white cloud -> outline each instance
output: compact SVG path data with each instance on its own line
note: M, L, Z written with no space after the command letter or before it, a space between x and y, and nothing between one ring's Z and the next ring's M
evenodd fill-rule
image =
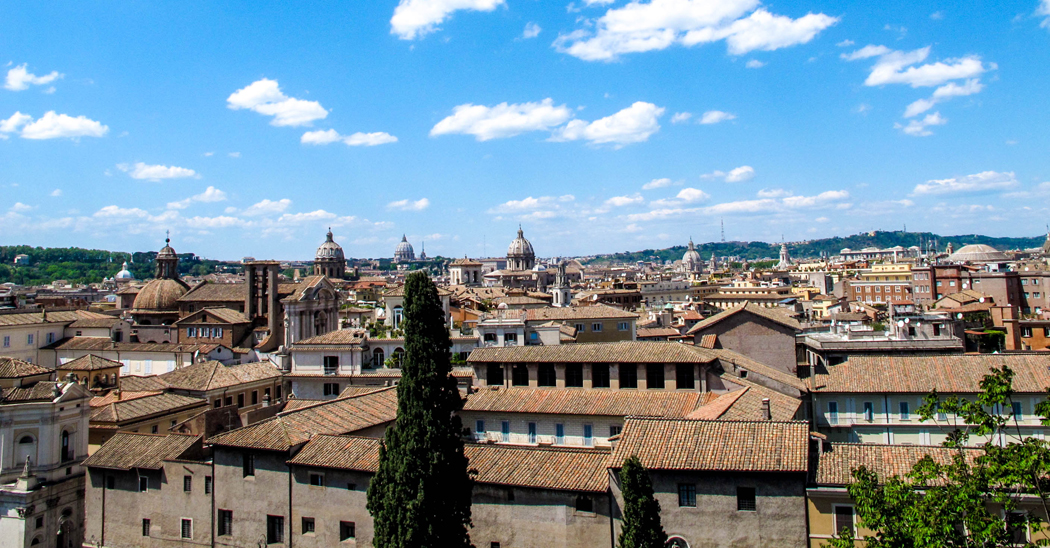
M311 212L297 213L286 213L280 216L277 220L277 224L299 224L307 222L312 222L337 218L336 214L323 210L316 210Z
M106 218L148 218L149 216L148 212L139 208L123 208L113 205L103 207L93 214L95 217Z
M1039 17L1044 17L1040 24L1041 27L1050 29L1050 0L1041 0L1034 14Z
M933 134L928 128L931 126L945 125L948 120L941 116L939 112L935 112L924 117L921 121L913 119L906 126L896 122L894 127L901 130L905 134L913 136L929 136Z
M980 173L959 177L937 180L932 180L916 185L913 191L913 195L936 195L970 193L1013 188L1018 185L1014 172L1004 172L986 171Z
M855 43L854 41L847 39L836 44L837 47L848 47L854 45Z
M774 210L780 205L775 199L758 199L756 200L743 200L718 204L704 208L704 212L708 214L754 213Z
M64 76L56 71L43 76L37 76L27 71L27 64L23 64L10 69L7 74L4 87L9 90L18 91L28 89L30 85L46 85Z
M613 143L617 146L645 141L660 129L658 119L666 110L651 103L639 101L614 114L589 123L581 120L573 120L552 135L551 140L556 141L586 140L593 144Z
M166 205L170 209L185 209L193 202L212 203L224 201L227 199L226 193L210 185L204 192L176 202L171 202Z
M677 44L688 47L725 39L730 54L740 55L757 50L768 51L809 42L821 31L837 22L837 18L821 14L809 14L797 19L773 14L759 7L759 0L654 0L645 3L635 0L622 7L610 9L591 26L587 20L587 27L559 37L553 44L559 51L589 61L612 61L622 54L661 50Z
M931 20L942 20L945 14L941 11L937 11L932 13L929 16Z
M231 158L238 158L241 156L240 152L231 152L227 155Z
M10 207L10 211L17 212L25 212L34 209L33 206L26 205L20 202L16 202Z
M750 166L745 165L736 168L730 171L725 177L725 181L730 183L745 182L751 180L755 175L755 170Z
M415 201L411 201L407 199L391 202L387 204L387 209L394 209L404 211L422 211L428 208L430 204L429 200L426 197Z
M736 115L727 112L716 110L709 111L706 111L702 116L699 123L707 125L712 124L716 124L721 122L735 119Z
M849 192L844 190L833 190L823 192L815 196L788 196L783 198L782 202L784 206L790 209L811 208L826 205L832 202L840 202L849 198Z
M97 121L91 120L83 116L72 117L65 114L57 114L53 111L48 111L43 117L31 122L31 117L17 112L10 118L0 123L0 131L7 132L13 132L18 126L22 126L21 133L22 138L39 140L57 138L66 138L77 139L81 137L100 137L106 134L109 128Z
M644 203L644 199L641 195L637 193L631 196L617 196L608 199L604 202L606 206L617 207L621 207L631 205L635 205Z
M699 189L688 187L678 192L674 198L655 200L648 205L653 208L670 210L685 205L705 201L711 197L705 192Z
M840 55L841 58L847 61L852 61L885 55L893 50L883 45L868 45L860 49L847 54L845 53ZM842 45L843 43L838 44Z
M929 99L920 99L910 104L906 109L904 116L908 118L916 116L928 110L938 103L946 101L954 97L962 96L966 96L978 93L983 90L984 86L979 79L969 79L963 85L959 85L954 82L950 82L936 89Z
M318 102L291 98L281 92L277 81L263 78L245 87L234 92L227 99L227 107L234 110L248 109L266 116L272 116L271 125L278 126L298 126L309 125L315 120L327 118L328 112Z
M291 205L292 201L289 199L282 199L274 201L268 199L264 199L251 206L242 212L242 216L253 216L270 215L283 212Z
M689 120L693 115L688 112L680 112L674 114L670 120L672 124L676 124L683 123Z
M539 35L542 29L539 25L534 22L530 22L525 25L522 37L526 39L534 38Z
M778 198L791 195L790 193L783 189L762 189L757 192L757 196L760 198Z
M454 107L453 114L438 122L430 132L431 136L451 134L463 134L474 135L478 141L510 137L529 131L548 131L570 119L573 111L564 105L554 107L552 99L548 98L542 101L516 104L501 103L491 107L481 105L465 104Z
M657 178L659 179L654 179L642 186L642 190L651 190L665 187L675 185L680 185L682 182L675 182L668 178Z
M487 12L492 11L497 7L504 4L503 0L401 0L396 8L390 21L392 33L405 40L412 40L438 30L438 25L442 23L454 12L460 10L469 10Z
M241 226L245 226L246 222L242 219L236 217L226 216L205 217L198 216L186 219L186 225L196 228L204 228L211 229L236 227Z
M489 214L513 214L536 210L543 208L557 208L559 203L567 203L576 200L573 195L568 194L556 197L554 196L542 196L538 198L530 196L520 200L510 200L488 210Z
M750 68L755 69L765 67L766 63L755 59L751 59L745 64L746 68Z
M50 194L51 197L60 197L63 195L63 191L60 189L54 189Z
M348 136L341 135L333 129L327 130L320 130L304 133L300 142L304 144L323 145L335 142L342 142L349 146L374 146L384 144L398 142L397 137L384 132L379 132L367 133L357 132Z
M192 177L199 178L199 174L193 170L175 166L153 165L148 165L142 162L139 162L132 165L126 163L118 164L116 167L120 170L129 174L129 176L135 179L157 182L164 179L171 179Z
M929 56L931 46L907 52L891 50L883 46L870 45L842 57L849 61L874 57L879 57L865 81L865 86L879 86L889 84L905 84L914 88L938 86L952 80L977 77L988 70L996 68L994 64L985 65L979 56L974 55L919 65Z

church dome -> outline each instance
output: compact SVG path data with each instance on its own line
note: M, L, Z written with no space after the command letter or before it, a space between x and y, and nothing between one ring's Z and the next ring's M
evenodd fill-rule
M515 257L526 258L534 258L535 256L534 250L531 243L525 238L524 238L522 229L519 227L517 236L510 244L507 254L508 258Z
M948 261L953 262L963 262L986 263L1005 262L1011 260L1006 254L1001 252L990 246L982 244L970 244L962 247L953 253L948 257Z
M170 240L166 240L166 244L158 253L157 258L177 258L177 255L175 251L170 245Z
M185 283L180 280L162 278L152 280L143 286L135 298L133 308L139 310L152 310L161 311L178 309L177 299L187 293L189 289Z
M128 264L125 260L122 265L122 269L115 275L115 280L131 280L135 278L128 268Z
M394 255L395 261L408 261L416 259L413 246L407 241L407 236L403 235L401 242L396 247Z
M684 254L682 260L683 264L696 264L701 261L701 257L699 253L696 249L694 243L690 240L687 251Z
M329 229L326 236L326 241L320 245L315 254L315 260L319 261L324 260L344 260L344 253L342 247L338 244L334 242L332 233Z

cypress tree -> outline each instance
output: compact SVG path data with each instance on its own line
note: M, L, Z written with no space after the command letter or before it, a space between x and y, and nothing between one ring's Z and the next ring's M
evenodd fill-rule
M659 502L655 498L651 478L637 456L632 455L624 463L619 473L621 490L624 501L623 524L618 540L618 548L663 548L667 540L667 535L661 525Z
M375 534L374 545L383 548L417 548L470 547L468 528L471 524L471 496L473 479L468 471L468 461L464 454L463 427L457 412L463 407L463 401L451 372L450 351L451 345L437 288L424 271L409 274L405 284L404 323L406 350L401 367L402 377L397 387L398 409L395 424L388 429L380 449L380 465L367 491L367 508L374 519Z

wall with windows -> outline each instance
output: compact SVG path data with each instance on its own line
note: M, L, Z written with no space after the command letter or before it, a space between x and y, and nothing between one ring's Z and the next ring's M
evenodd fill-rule
M372 474L346 470L307 468L298 466L293 468L291 523L293 545L304 548L337 546L344 545L371 546L374 533L372 520L366 508L366 495ZM241 535L235 528L234 535Z
M480 484L475 486L473 493L471 540L475 546L489 548L496 542L502 547L532 546L550 548L610 546L610 508L608 495L601 493L582 493Z
M624 421L622 417L571 415L504 413L496 412L464 411L460 413L464 427L469 429L475 441L530 445L544 444L589 447L609 447L608 438L619 433L622 429Z
M54 352L44 351L40 349L63 338L65 326L72 322L28 325L8 326L0 327L0 355L15 358L46 367L54 367Z
M472 364L477 386L513 386L549 388L607 388L615 390L624 389L667 389L706 390L705 378L709 368L705 365L689 363L625 364L591 363L524 363L514 364L477 362Z

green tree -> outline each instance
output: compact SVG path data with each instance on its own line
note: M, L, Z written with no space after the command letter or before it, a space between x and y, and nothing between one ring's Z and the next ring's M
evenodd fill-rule
M618 540L618 548L662 548L667 540L667 535L662 527L660 516L660 506L654 495L651 479L648 472L643 466L637 456L632 455L624 463L619 473L619 478L624 501L623 524Z
M444 322L444 315L436 287L424 271L409 274L406 281L404 327L406 339L406 353L401 367L402 375L397 387L398 407L395 424L388 429L380 449L380 466L367 491L367 508L375 520L375 545L386 548L449 547L471 547L468 531L471 521L471 497L473 480L464 451L464 430L457 412L461 410L463 401L451 372L449 335Z
M950 430L943 445L950 449L951 459L935 459L928 455L919 460L903 477L880 478L876 473L862 466L852 471L853 482L848 488L862 525L873 533L862 538L868 548L968 546L1001 547L1025 544L1013 533L1026 527L1034 532L1042 530L1048 512L1047 489L1050 476L1050 446L1046 441L1024 436L1013 413L1012 370L1005 366L991 370L980 383L981 391L973 401L953 395L943 399L935 392L926 396L918 414L924 421L939 415L941 421L950 421ZM1044 400L1035 408L1044 425L1050 425L1050 402ZM856 539L845 530L841 537L830 542L834 547L853 547ZM1035 502L1035 509L1019 505L1023 497ZM990 440L976 447L969 445L973 437ZM1028 546L1049 546L1050 541L1040 540Z

